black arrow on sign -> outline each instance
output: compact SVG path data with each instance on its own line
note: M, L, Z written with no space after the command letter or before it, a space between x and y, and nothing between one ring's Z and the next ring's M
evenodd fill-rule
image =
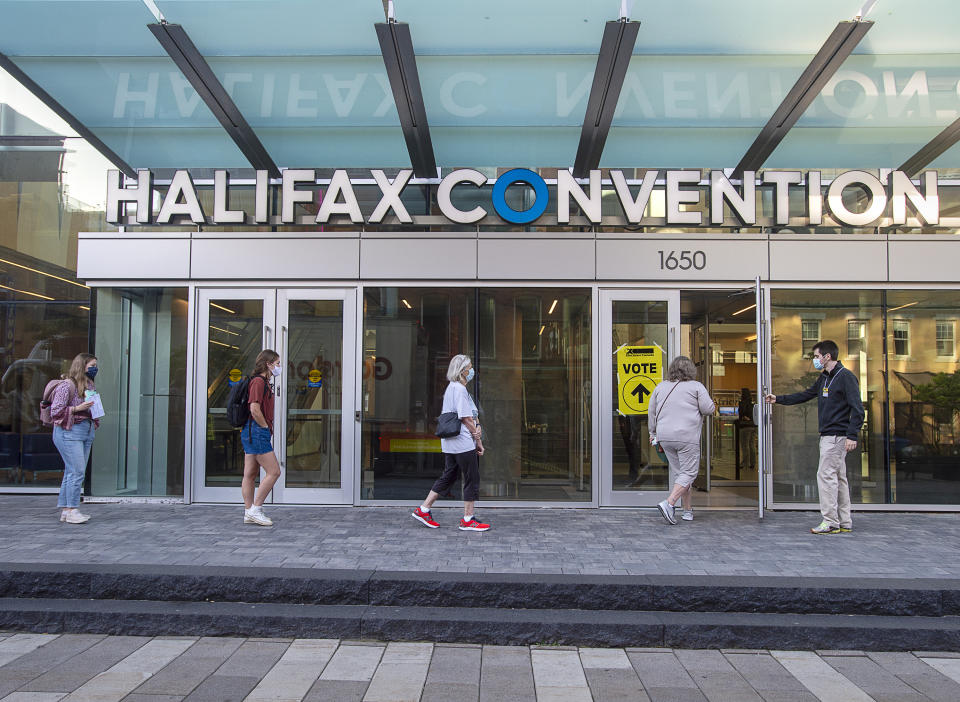
M642 382L638 382L638 383L634 390L629 394L637 396L637 400L640 405L644 404L646 396L652 394L643 386Z

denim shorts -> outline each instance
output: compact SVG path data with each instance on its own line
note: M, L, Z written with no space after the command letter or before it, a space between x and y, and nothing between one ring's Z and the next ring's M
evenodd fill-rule
M250 420L243 428L241 432L241 441L245 454L252 454L257 455L273 452L272 439L272 435L270 429L261 427L254 421Z

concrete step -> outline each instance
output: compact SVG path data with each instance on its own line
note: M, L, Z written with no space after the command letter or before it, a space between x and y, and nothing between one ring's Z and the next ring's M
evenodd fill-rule
M878 578L874 579L769 577L761 576L601 576L475 573L443 573L416 571L333 570L142 565L0 564L0 598L92 599L197 602L233 602L343 606L424 607L689 612L828 614L941 617L960 615L960 580Z
M556 644L585 646L690 648L912 650L960 651L960 617L910 617L852 615L672 612L464 607L389 607L350 605L268 604L118 600L2 598L0 602L0 630L58 633L95 633L117 635L178 635L290 637L512 644Z

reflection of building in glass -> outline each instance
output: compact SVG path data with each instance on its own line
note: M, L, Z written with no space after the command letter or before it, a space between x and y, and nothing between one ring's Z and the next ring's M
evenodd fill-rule
M822 316L821 338L843 339L840 361L858 376L867 416L859 447L848 462L851 485L855 501L940 504L958 501L957 468L960 464L960 397L955 399L958 366L952 335L960 299L955 292L926 290L908 291L826 291L775 290L772 295L773 327L776 345L772 369L775 392L794 392L812 384L818 376L795 336L805 316ZM774 442L775 486L779 501L809 501L815 478L816 456L816 408L813 400L803 405L781 408L774 416L781 442Z

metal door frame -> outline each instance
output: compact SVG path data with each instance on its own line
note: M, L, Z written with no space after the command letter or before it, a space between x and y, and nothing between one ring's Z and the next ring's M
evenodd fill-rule
M241 503L240 487L206 487L205 473L206 465L207 388L209 305L211 301L228 299L263 300L262 335L262 348L271 348L276 339L276 330L274 326L276 317L276 288L201 288L197 287L195 297L195 325L194 344L195 354L194 377L194 425L192 453L192 501L199 502Z
M288 301L298 299L343 300L342 392L341 471L341 488L334 489L285 488L285 470L268 499L268 504L354 504L356 464L356 423L353 417L356 400L357 356L356 350L357 296L355 289L343 287L329 288L196 287L194 298L194 343L195 355L193 367L193 425L191 455L191 502L241 503L240 486L224 487L205 486L207 389L209 302L226 299L263 300L262 348L274 348L284 359L286 340L283 333L289 320ZM286 392L277 392L275 407L274 449L283 468L286 449L285 442L276 439L286 435Z
M292 488L286 486L286 441L277 439L287 435L286 393L278 393L275 413L274 448L283 471L273 490L274 502L282 504L322 504L352 505L354 501L354 483L356 474L355 441L356 424L355 415L357 364L358 355L355 350L356 336L354 332L356 325L356 293L354 289L340 288L283 288L277 290L276 318L278 346L276 350L286 362L289 349L289 302L299 300L338 300L342 302L341 393L340 471L341 483L339 488Z
M614 398L610 396L609 388L613 386L613 380L610 359L614 352L612 340L612 305L614 301L663 301L667 303L667 364L679 354L680 312L680 289L617 288L613 289L599 289L599 322L598 326L599 346L598 366L599 370L599 431L600 451L598 491L600 506L652 507L669 494L669 490L655 491L648 490L626 491L613 491L612 480Z
M757 450L758 518L763 520L767 506L768 495L772 495L772 455L770 449L772 445L772 430L771 415L772 407L765 402L765 397L771 387L770 366L771 352L769 299L760 277L756 278L756 307L757 389L758 395L754 410L754 422L757 426L758 445Z

